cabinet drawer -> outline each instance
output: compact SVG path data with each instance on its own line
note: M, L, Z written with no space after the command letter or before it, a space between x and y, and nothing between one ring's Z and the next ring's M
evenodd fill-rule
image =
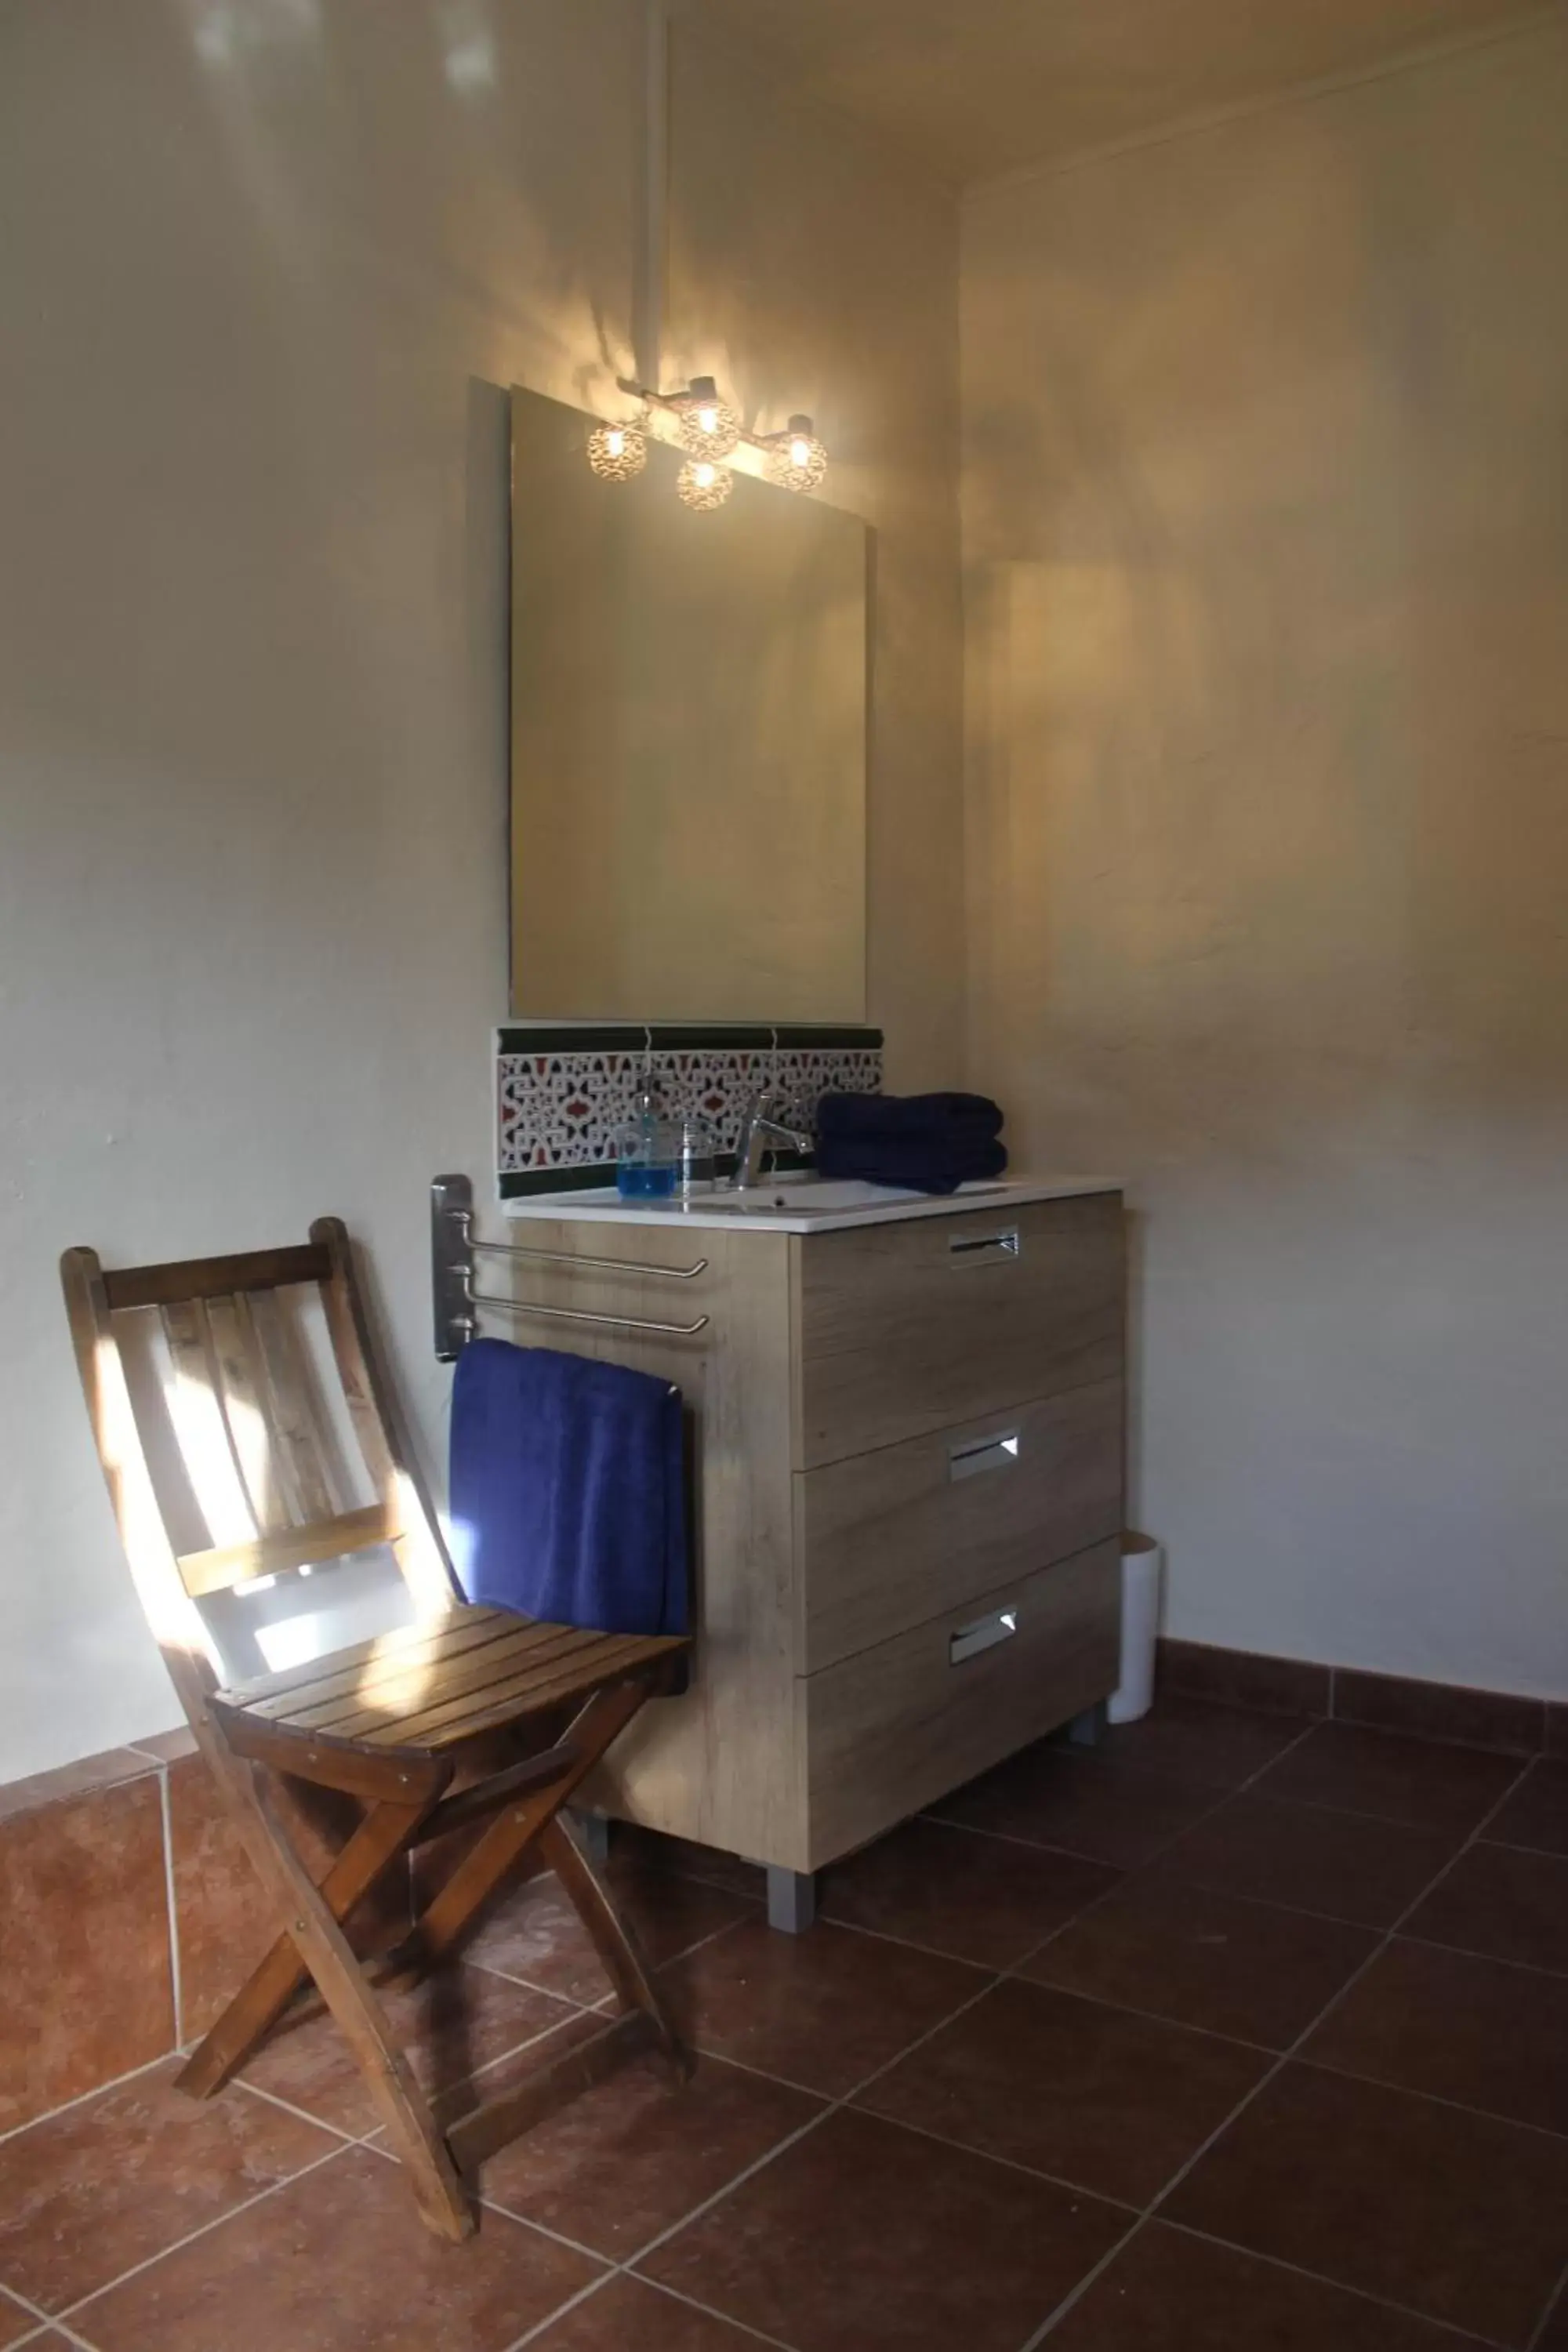
M1123 1224L1121 1194L1099 1194L1011 1208L1004 1206L806 1237L801 1251L801 1406L796 1468L807 1469L978 1418L1022 1398L1048 1396L1121 1374L1123 1347Z
M803 1548L800 1583L804 1598L802 1669L816 1671L962 1604L967 1595L990 1590L1120 1533L1122 1513L1123 1389L1119 1378L796 1475L796 1524Z
M817 1867L857 1847L1110 1694L1119 1678L1121 1541L1118 1538L980 1598L798 1683L808 1761L810 1867Z

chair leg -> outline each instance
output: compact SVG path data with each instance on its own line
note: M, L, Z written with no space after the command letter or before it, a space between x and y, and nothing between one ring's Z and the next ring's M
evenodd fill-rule
M285 1827L258 1772L252 1770L252 1801L266 1833L268 1869L287 1908L289 1933L350 2045L404 2159L417 2203L427 2222L442 2236L459 2242L475 2228L474 2211L445 2138L401 2049L394 2040L360 1964L331 1910L291 1844Z
M557 1814L539 1832L538 1845L542 1860L553 1870L598 1951L624 2009L643 2011L654 2023L664 2053L683 2077L690 2074L691 2063L635 1940L595 1868L583 1853Z
M407 1948L421 1969L429 1968L458 1946L481 1908L523 1852L587 1775L614 1739L639 1710L648 1693L640 1685L620 1685L597 1692L574 1719L563 1742L575 1752L573 1766L553 1784L527 1795L497 1816L431 1902L414 1928Z
M199 2099L212 2096L244 2064L310 1973L291 1934L279 1937L176 2076L177 2088ZM383 1803L372 1807L331 1866L318 1891L333 1918L341 1925L400 1852L405 1851L435 1802L408 1806Z

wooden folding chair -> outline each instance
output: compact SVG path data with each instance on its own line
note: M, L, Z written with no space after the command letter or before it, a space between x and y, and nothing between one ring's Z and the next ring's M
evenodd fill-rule
M180 2086L205 2098L234 2075L310 1977L347 2038L405 2161L424 2218L442 2235L460 2240L475 2224L463 2174L637 2045L658 2048L682 2074L688 2064L647 1970L605 1887L559 1819L559 1811L689 1645L685 1639L623 1637L548 1624L463 1601L430 1505L376 1370L343 1224L325 1217L304 1246L108 1272L86 1247L66 1252L61 1275L87 1402L127 1558L186 1717L278 1908L278 1940L184 2067ZM524 1856L555 1872L601 1956L624 2012L617 2023L526 2084L442 2127L389 2029L374 1985L411 1980L454 1955L487 1900ZM207 1597L378 1546L389 1545L415 1600L416 1622L310 1664L224 1685L220 1650L197 1603ZM248 1507L247 1538L176 1549L151 1406L120 1345L125 1317L157 1309L186 1424L193 1397ZM344 1933L350 1913L420 1844L485 1820L398 1948L367 1963ZM346 1508L341 1444L289 1309L299 1286L319 1286L347 1416L376 1499ZM319 1882L301 1856L289 1799L300 1781L360 1801L362 1816Z

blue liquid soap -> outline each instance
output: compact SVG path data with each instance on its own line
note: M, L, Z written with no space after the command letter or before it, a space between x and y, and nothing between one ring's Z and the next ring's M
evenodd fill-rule
M617 1164L616 1177L617 1190L621 1197L627 1200L660 1199L672 1197L677 1191L679 1172L676 1162L655 1163L623 1160Z

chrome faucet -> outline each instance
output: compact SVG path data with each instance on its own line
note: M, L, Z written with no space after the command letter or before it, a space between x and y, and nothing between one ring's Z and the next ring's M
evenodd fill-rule
M770 1149L782 1145L802 1152L811 1151L815 1139L784 1123L773 1114L789 1107L773 1091L763 1087L752 1097L742 1115L737 1143L737 1165L732 1182L736 1190L751 1189L762 1181L763 1157Z

